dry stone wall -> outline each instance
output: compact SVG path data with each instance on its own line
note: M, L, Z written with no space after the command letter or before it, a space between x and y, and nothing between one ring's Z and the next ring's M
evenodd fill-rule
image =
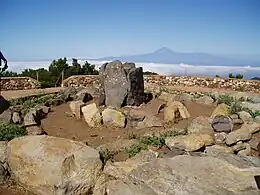
M2 77L0 81L0 83L1 91L18 90L23 90L36 89L40 88L41 84L36 80L32 78L28 77Z
M207 77L199 77L181 76L177 76L155 75L149 76L144 76L144 79L145 83L154 84L156 84L160 86L173 86L196 87L201 87L225 89L229 90L240 91L260 93L260 81L251 80L235 79L231 79ZM64 80L63 85L66 86L76 86L74 87L83 86L88 86L93 84L95 85L99 85L99 76L81 75L79 76L74 76L67 78L69 79Z

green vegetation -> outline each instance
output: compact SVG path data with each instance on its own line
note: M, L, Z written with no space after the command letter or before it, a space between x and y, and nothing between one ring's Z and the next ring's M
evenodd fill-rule
M234 75L231 73L229 73L229 78L243 79L243 75L241 74Z
M103 164L106 164L107 161L112 159L114 155L115 154L107 149L99 151L100 158Z
M41 68L37 69L26 69L20 74L14 72L6 71L2 73L3 78L4 77L11 77L24 76L28 76L32 78L37 79L37 75L38 75L38 79L41 83L41 87L44 88L52 87L57 86L61 84L62 72L64 73L64 79L65 79L73 75L97 75L99 71L95 69L95 65L91 65L86 61L84 65L82 66L78 63L77 59L73 58L72 61L72 65L68 65L67 58L64 57L57 60L53 60L48 69Z
M26 99L21 98L19 99L14 99L10 100L10 104L13 106L17 105L21 105L25 108L32 108L36 106L41 104L45 104L45 103L58 97L59 97L59 94L46 94L48 95L43 95L31 97L27 97Z
M217 98L217 103L219 104L223 103L229 106L232 106L234 102L236 102L235 98L229 95L225 95L227 94L223 95L219 95Z
M180 133L173 130L174 131L169 131L162 133L161 133L157 136L153 134L149 136L140 136L140 137L136 139L138 139L138 143L133 145L129 148L125 148L125 150L128 154L130 157L134 156L140 152L141 150L145 150L149 147L147 146L153 146L161 148L162 147L165 145L165 139L169 137L175 137L173 136L183 135L183 133Z
M25 129L19 125L13 124L8 124L1 122L0 123L0 141L9 141L13 139L18 137L25 136L27 134Z
M143 72L144 75L158 75L158 73L147 71Z

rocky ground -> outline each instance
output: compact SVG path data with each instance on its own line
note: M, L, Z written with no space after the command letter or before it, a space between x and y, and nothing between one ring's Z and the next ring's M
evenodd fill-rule
M127 107L117 110L99 106L93 89L76 92L69 91L63 94L63 99L70 99L65 103L60 96L54 96L43 105L19 111L13 108L0 116L5 120L24 124L27 132L30 136L2 143L7 150L7 160L13 175L20 183L38 193L61 194L68 190L72 194L84 192L88 194L100 195L109 194L117 195L126 194L199 194L260 194L253 177L260 174L259 144L260 138L260 98L238 98L225 95L207 94L196 93L192 94L184 93L180 94L164 92L155 93L152 101L139 107ZM28 194L24 189L13 184L5 184L0 189L0 194L11 194L15 195ZM38 186L44 181L48 181L57 187ZM34 176L26 171L27 169L34 170L40 178ZM93 100L86 91L91 91ZM106 120L106 112L110 112L109 116ZM30 104L37 105L32 100ZM48 136L41 135L47 132ZM27 181L23 178L32 178ZM43 98L42 103L48 99ZM97 112L89 112L96 109ZM38 163L42 166L34 166ZM69 98L70 94L74 100ZM41 160L44 154L44 161ZM23 166L20 160L23 159ZM5 155L1 153L1 158ZM23 169L18 168L22 165Z

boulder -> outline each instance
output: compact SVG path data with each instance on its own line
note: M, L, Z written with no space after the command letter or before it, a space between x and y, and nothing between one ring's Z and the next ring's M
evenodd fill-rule
M245 111L240 111L242 112L238 112L239 118L244 122L253 121L254 120L251 115L247 112Z
M233 127L233 123L231 118L228 116L221 115L217 115L213 118L212 123L212 129L213 127L214 131L219 132L224 132L228 133L228 132L232 131Z
M9 123L13 122L12 121L12 113L10 109L6 109L8 110L4 110L0 115L0 121L10 124Z
M16 124L20 124L22 121L22 120L19 113L18 112L14 112L12 116L12 122Z
M97 104L93 103L82 107L82 113L85 120L90 127L95 127L101 125L102 117L99 110L96 105Z
M222 115L227 116L230 114L230 110L229 106L223 103L222 103L218 105L213 111L211 115L211 118L213 118L218 115Z
M43 129L39 126L30 126L26 127L27 134L30 135L42 135L44 133Z
M251 139L252 135L252 134L256 129L256 127L254 123L252 125L248 124L243 124L241 128L237 130L231 132L227 135L226 139L226 143L227 145L231 145L236 143L240 141L247 141ZM259 128L258 126L257 129Z
M214 101L211 97L204 95L206 96L203 96L197 99L196 102L202 104L211 105L215 102Z
M200 135L181 135L179 136L166 138L165 143L168 147L173 149L176 148L183 149L186 151L196 151L200 149L204 146L205 146L205 142L204 141Z
M92 95L88 92L90 90L86 89L83 89L81 90L77 93L75 97L75 101L82 101L83 103L87 103L89 101L93 100L93 99Z
M82 107L86 105L82 100L79 100L75 101L71 101L69 105L71 111L74 116L75 114L76 119L79 119L77 120L81 119L82 111Z
M204 116L200 116L195 118L194 118L188 126L187 128L187 132L190 134L208 134L213 135L214 132L211 124L213 120L208 117Z
M26 136L13 139L8 143L7 150L8 163L10 168L12 177L20 184L29 190L36 194L42 195L75 194L87 194L93 188L102 168L102 163L100 160L98 151L85 145L85 144L62 138L47 136Z
M239 169L233 165L223 160L214 157L206 156L201 157L185 155L179 155L172 158L160 158L154 159L145 163L132 161L131 167L127 169L122 166L126 162L112 164L105 168L105 172L113 178L113 181L126 181L117 184L116 190L121 190L121 194L125 194L122 187L125 187L127 193L138 194L161 194L165 195L188 194L199 195L203 194L212 195L240 195L248 193L250 188L250 193L257 194L258 191L257 186L254 180L254 175L260 174L260 168L252 167L245 169ZM106 193L111 195L110 190L113 187L107 186ZM117 193L115 189L113 192Z
M216 144L221 144L225 143L225 138L226 140L227 133L223 132L219 132L221 133L215 133L214 136L214 140Z
M260 137L258 136L259 137L255 136L256 137L253 136L251 140L248 142L250 145L250 146L252 149L257 151L258 150L257 147L259 145L260 141Z
M162 100L166 102L171 101L175 101L173 100L177 97L176 96L175 94L168 93L163 91L158 98L160 100Z
M244 146L245 148L239 151L238 152L237 154L241 156L247 156L251 154L251 148L249 144L248 143L244 143Z
M191 116L188 111L186 107L180 102L176 101L168 101L165 106L164 109L164 120L166 123L171 122L178 122L178 120L190 118Z
M183 93L179 96L179 100L181 101L185 101L183 102L187 101L190 102L194 100L194 98L191 94L187 93Z
M117 110L109 108L107 108L102 112L103 122L106 125L111 125L111 126L124 128L126 125L126 116L121 112Z
M26 113L24 117L24 121L23 122L26 127L29 126L35 126L40 125L40 122L39 111L38 111L35 109L30 109L28 113Z
M232 148L232 147L223 146L217 145L212 145L214 146L210 146L206 147L205 151L206 155L213 156L215 156L219 154L220 153L234 153L233 149Z
M146 116L143 121L141 121L137 122L136 127L138 129L146 128L155 127L162 127L163 125L162 121L156 116Z

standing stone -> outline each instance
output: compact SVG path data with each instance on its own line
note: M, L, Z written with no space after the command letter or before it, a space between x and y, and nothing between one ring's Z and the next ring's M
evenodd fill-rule
M106 67L108 63L103 64L100 68L99 73L100 84L99 95L98 105L101 106L99 105L104 105L105 103L105 91L104 86L105 74L104 74Z
M114 107L116 108L120 108L124 103L129 90L129 83L127 78L126 73L121 62L119 61L114 61L107 64L103 74L104 78L104 82L105 98L105 102L106 106Z
M130 84L130 89L128 93L127 100L127 105L138 106L144 102L145 95L144 94L144 86L143 71L142 67L137 67L139 68L130 69L128 75L128 80Z
M129 74L129 72L131 69L135 69L136 68L135 63L129 62L125 62L123 65L124 68L126 72L126 74Z
M127 63L123 64L117 60L112 62L108 63L102 65L99 72L100 84L99 105L104 105L104 104L108 107L119 108L125 105L138 106L144 102L146 97L144 91L144 86L143 71L142 67L136 68L134 63Z

